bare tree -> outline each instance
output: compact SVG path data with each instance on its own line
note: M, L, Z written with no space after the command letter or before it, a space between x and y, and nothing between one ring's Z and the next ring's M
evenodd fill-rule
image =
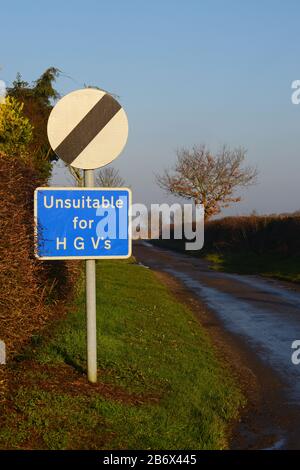
M124 180L120 175L118 170L112 167L106 167L102 169L101 169L98 174L96 178L96 182L98 186L103 187L121 187L125 185L125 181Z
M77 187L83 187L84 185L84 175L83 170L73 167L70 165L66 164L65 166L66 166L75 182Z
M184 148L177 151L177 161L173 170L165 170L162 175L157 175L156 179L159 186L169 192L181 197L194 200L195 204L203 204L206 219L220 212L222 207L228 207L230 203L239 202L242 198L233 196L236 188L246 187L256 182L257 174L257 169L253 167L247 166L242 167L246 156L246 150L240 147L232 150L228 146L223 146L217 154L213 155L205 145L200 146L195 146L190 150Z

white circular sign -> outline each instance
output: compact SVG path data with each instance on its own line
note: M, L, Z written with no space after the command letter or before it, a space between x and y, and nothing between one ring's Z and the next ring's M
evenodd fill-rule
M90 88L86 88L72 92L61 99L51 111L48 121L47 131L50 144L55 153L64 161L74 167L82 169L93 169L101 167L109 163L119 155L125 146L128 135L128 121L125 111L118 102L109 94L101 90Z

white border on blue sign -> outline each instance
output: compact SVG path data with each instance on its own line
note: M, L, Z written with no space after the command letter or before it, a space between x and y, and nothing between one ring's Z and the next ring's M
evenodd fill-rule
M39 187L35 189L34 194L34 254L37 259L42 260L73 260L77 259L81 260L94 259L129 259L132 255L132 226L131 217L129 217L128 226L128 237L129 251L127 255L119 255L111 256L107 255L97 256L61 256L57 257L45 256L38 256L38 241L37 218L37 194L39 190L72 190L77 191L88 190L107 191L124 190L128 192L129 199L128 203L129 211L132 204L132 192L130 188L126 187L115 187L111 188L105 187L59 187L53 186L51 187Z

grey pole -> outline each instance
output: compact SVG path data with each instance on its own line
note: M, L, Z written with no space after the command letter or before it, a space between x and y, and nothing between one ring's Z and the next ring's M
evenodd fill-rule
M95 260L86 260L86 312L87 334L87 368L88 380L93 383L97 383L97 345L96 322L96 283ZM84 170L84 187L94 187L94 170Z

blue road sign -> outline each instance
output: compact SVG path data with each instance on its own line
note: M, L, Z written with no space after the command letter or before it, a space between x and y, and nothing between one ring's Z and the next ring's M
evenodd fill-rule
M131 203L131 191L126 188L68 188L42 187L36 189L34 201L36 246L35 254L38 259L86 259L109 258L128 258L131 254L131 239L129 217L129 207Z

